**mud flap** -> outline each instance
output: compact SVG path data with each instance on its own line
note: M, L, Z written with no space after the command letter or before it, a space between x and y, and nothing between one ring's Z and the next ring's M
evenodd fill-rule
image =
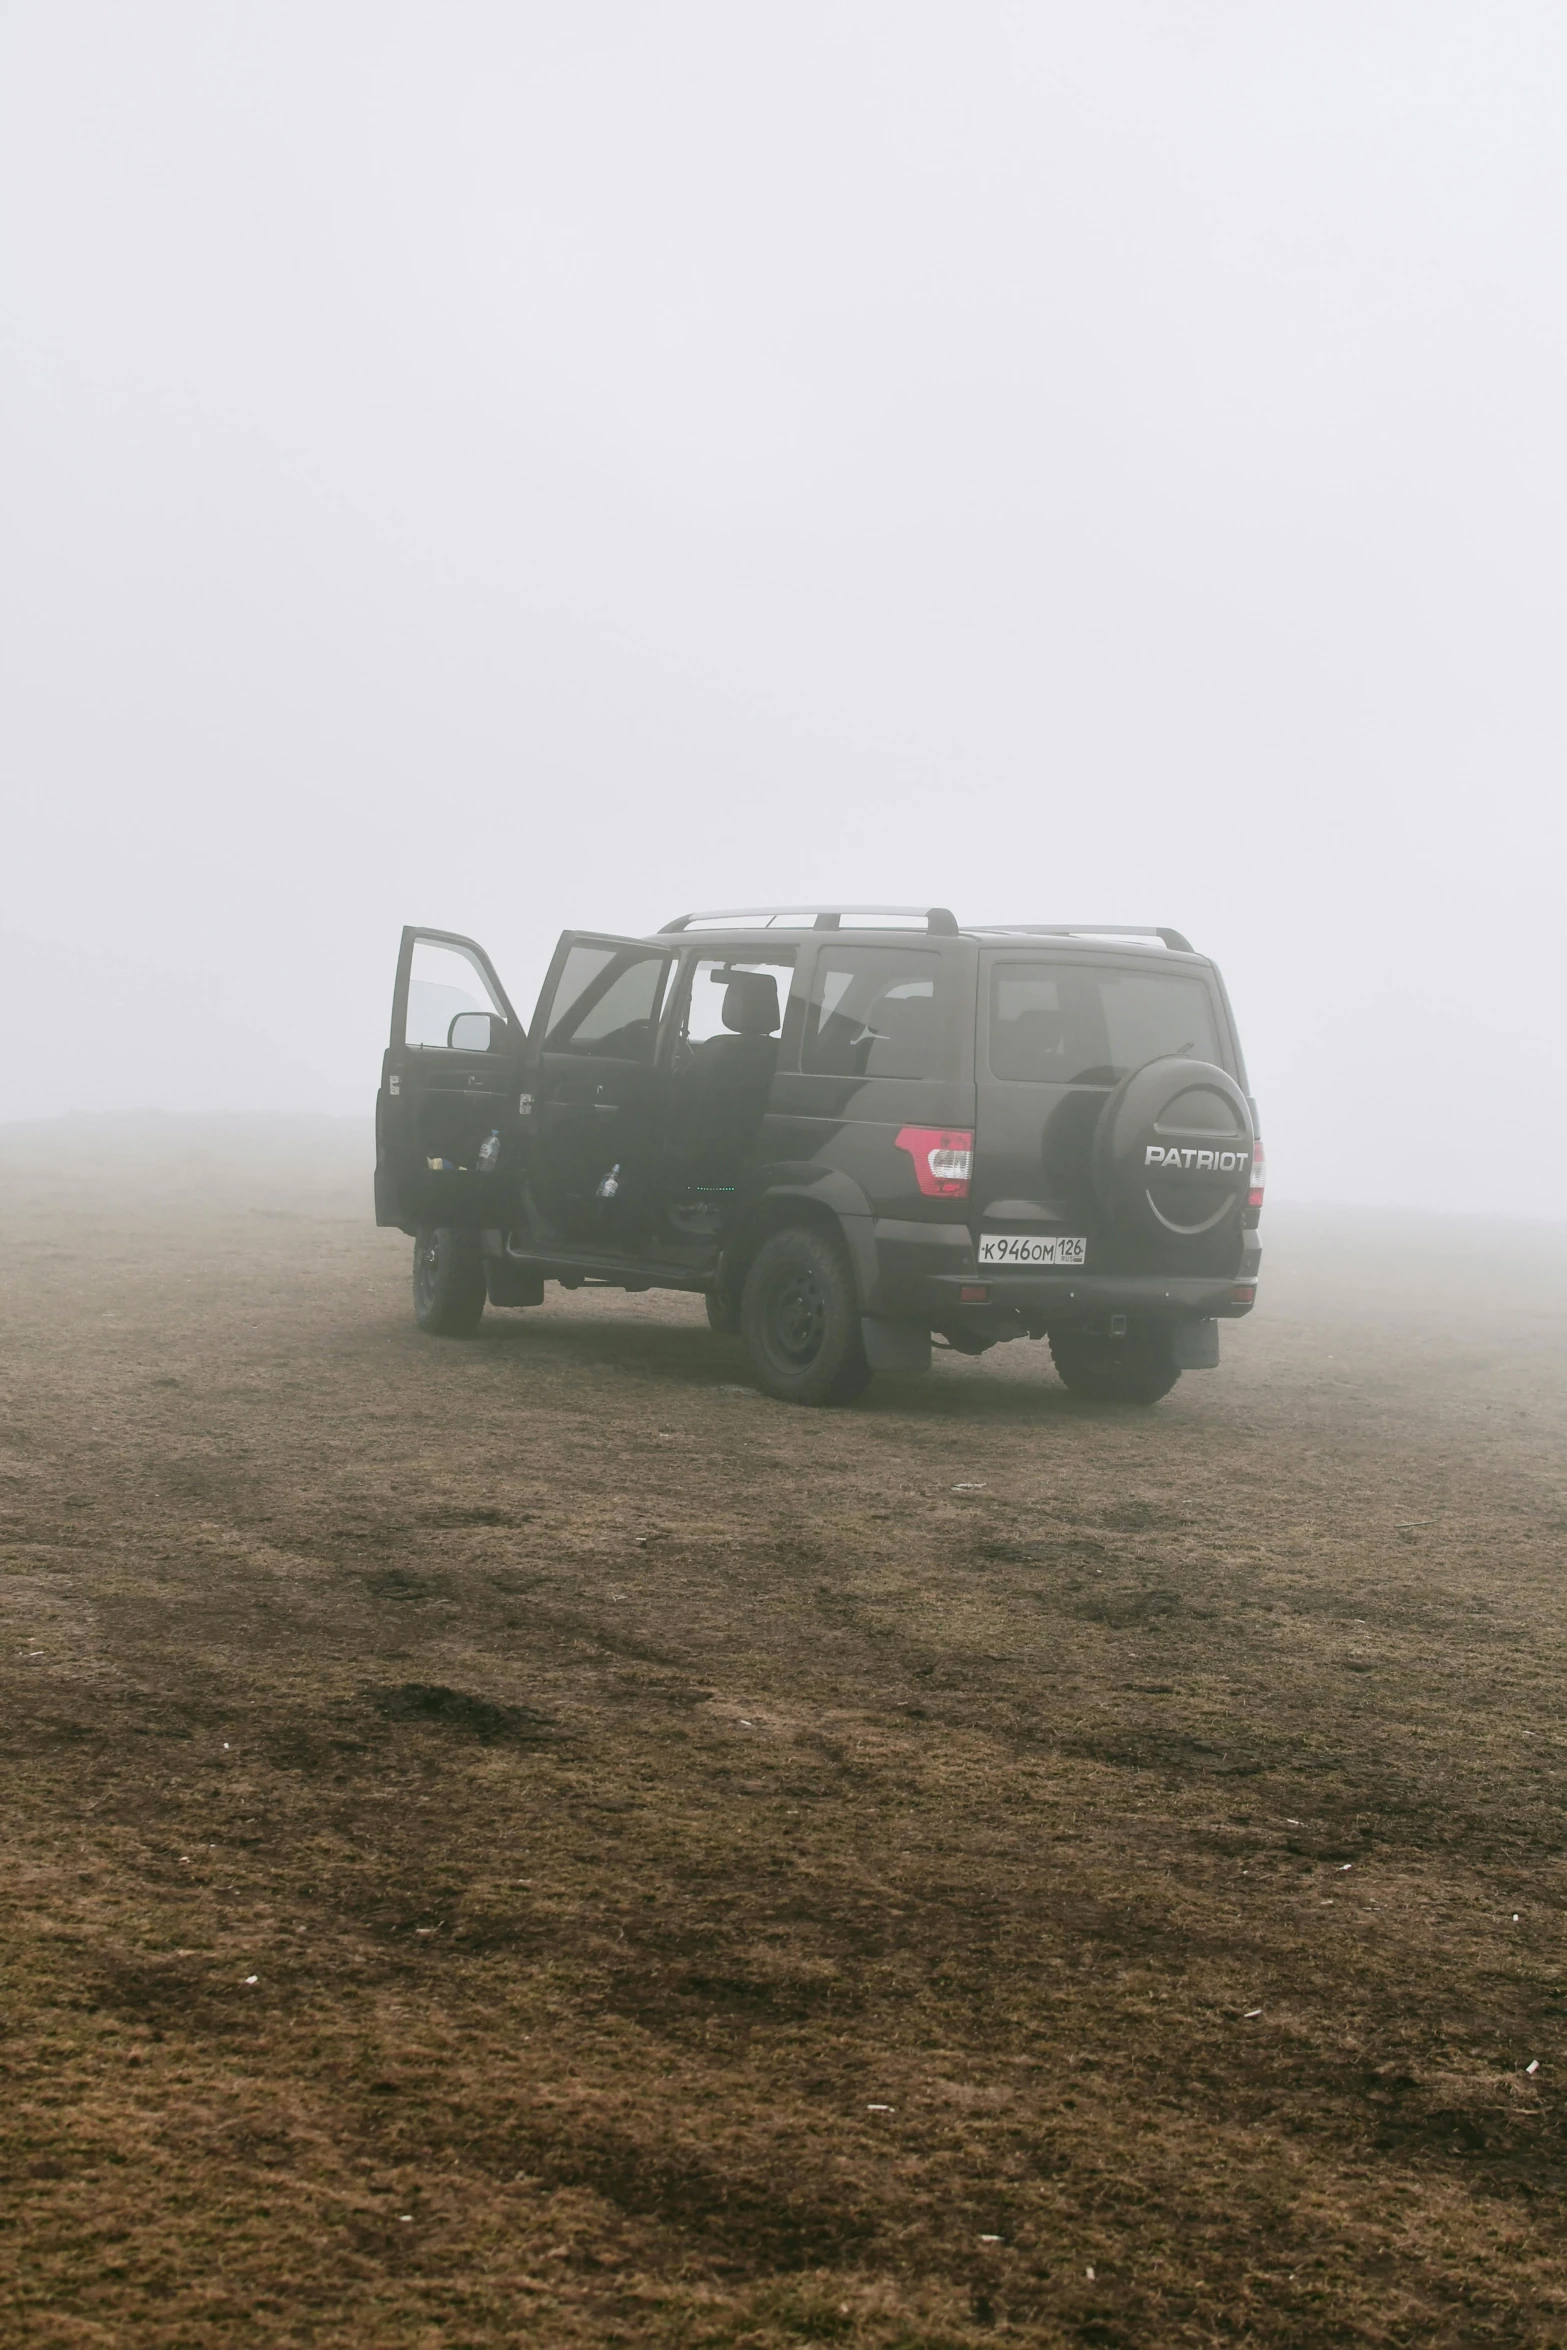
M1219 1367L1219 1325L1213 1318L1178 1321L1171 1330L1172 1361L1183 1371Z
M489 1304L498 1307L523 1307L540 1305L543 1301L544 1283L542 1274L535 1268L496 1257L486 1257L483 1262Z
M931 1363L931 1334L928 1328L913 1322L866 1316L861 1319L862 1339L867 1360L873 1372L914 1373L929 1371Z
M400 1229L411 1235L416 1228L406 1220L388 1167L379 1150L374 1175L374 1199L375 1219L378 1227Z

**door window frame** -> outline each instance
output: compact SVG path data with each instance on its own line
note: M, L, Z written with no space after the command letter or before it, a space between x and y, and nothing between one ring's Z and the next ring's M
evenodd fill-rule
M409 1044L406 1037L408 1004L415 946L422 941L457 950L472 958L483 975L516 1043L525 1045L528 1039L487 952L471 937L411 924L403 929L394 984L389 1044L393 1053L425 1053L435 1051L462 1051L468 1048Z
M529 1056L530 1065L539 1066L546 1059L624 1069L656 1067L664 1057L672 994L668 972L679 960L677 947L645 939L588 932L563 932L543 982L535 1012ZM657 1019L654 1025L649 1054L631 1058L549 1045L549 1015L571 951L578 946L601 947L618 952L633 950L665 963L665 975Z

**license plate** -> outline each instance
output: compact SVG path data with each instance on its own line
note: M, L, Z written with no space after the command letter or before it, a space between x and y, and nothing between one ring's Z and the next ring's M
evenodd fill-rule
M981 1265L1002 1264L1027 1267L1050 1266L1084 1266L1086 1259L1087 1238L1077 1237L984 1233L979 1240L978 1261Z

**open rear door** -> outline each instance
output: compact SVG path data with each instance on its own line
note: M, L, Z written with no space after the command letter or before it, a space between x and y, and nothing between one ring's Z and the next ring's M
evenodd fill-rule
M561 938L540 1002L533 1049L528 1058L527 1176L530 1225L540 1246L607 1256L634 1254L644 1243L654 1213L667 1077L657 1066L660 1024L676 952L674 943L569 932Z
M518 1078L527 1039L488 956L476 942L455 934L409 926L403 930L394 988L391 1029L377 1105L376 1222L414 1232L425 1226L479 1227L509 1224L516 1196Z

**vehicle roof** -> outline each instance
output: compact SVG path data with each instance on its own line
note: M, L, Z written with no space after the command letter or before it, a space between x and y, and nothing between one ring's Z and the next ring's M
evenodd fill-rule
M831 906L823 907L737 909L684 914L649 936L659 941L696 939L727 948L740 941L750 947L825 935L858 946L902 938L960 938L976 944L1054 946L1108 956L1132 952L1184 962L1209 963L1178 930L1157 926L1023 922L1007 924L967 924L942 908Z

